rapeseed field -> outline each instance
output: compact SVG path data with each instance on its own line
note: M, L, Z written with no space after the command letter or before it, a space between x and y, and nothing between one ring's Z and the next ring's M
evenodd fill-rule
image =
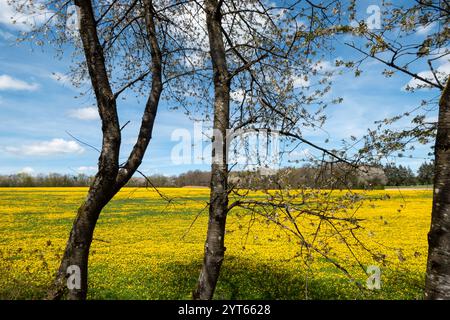
M377 191L364 191L364 195L374 200L364 202L354 216L361 219L361 227L354 231L361 242L361 246L350 246L337 235L326 234L316 241L326 242L331 259L349 271L350 277L321 256L304 254L298 241L280 228L261 219L253 218L238 210L231 211L228 221L225 243L227 250L215 297L219 299L421 299L426 265L427 247L427 233L429 228L432 190L381 190ZM201 266L207 221L209 190L192 188L166 188L159 191L175 201L167 202L154 190L142 188L124 188L102 212L94 235L89 264L89 299L190 299ZM57 268L77 209L87 192L87 188L0 188L0 299L42 299ZM363 271L369 266L377 266L381 271L381 287L377 290L366 290L367 274ZM317 227L312 221L310 226L305 226L305 234Z

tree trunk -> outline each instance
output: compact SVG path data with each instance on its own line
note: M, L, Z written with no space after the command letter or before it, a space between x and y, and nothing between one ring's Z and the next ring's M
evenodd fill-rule
M193 298L203 300L212 299L215 289L224 257L225 248L224 244L226 219L228 208L228 177L227 154L227 136L229 125L230 81L229 73L227 67L225 53L225 48L222 35L221 22L220 5L217 0L205 0L207 26L210 46L210 55L212 60L214 76L214 91L215 96L214 107L214 121L213 126L214 134L213 141L212 164L211 171L209 219L207 235L205 244L203 266L198 280L197 287L193 294Z
M79 8L80 20L80 34L90 78L97 102L99 114L102 122L102 148L99 160L99 169L89 190L86 200L79 208L53 287L49 295L50 299L61 299L68 288L68 299L85 299L87 292L87 276L89 251L96 223L102 209L114 195L112 191L114 187L119 168L118 164L121 140L120 128L115 98L110 85L105 63L104 53L97 34L96 23L91 0L75 0L75 5ZM68 268L73 266L79 268L80 287L69 288L66 284Z
M62 298L67 290L67 299L72 300L86 300L88 283L88 257L91 244L96 223L102 209L111 199L113 194L111 186L114 185L109 181L103 180L97 175L92 187L90 189L86 200L80 207L76 216L54 284L48 298L53 300ZM69 267L77 266L80 272L79 277L80 287L71 287L67 285Z
M86 299L88 279L88 262L89 250L92 242L95 226L102 209L129 180L133 175L141 163L151 138L162 89L162 71L161 52L158 44L154 19L154 8L151 0L143 0L145 21L152 58L152 85L143 116L138 138L125 164L119 168L119 157L121 141L121 135L116 104L116 98L112 91L105 65L103 50L98 38L91 0L76 0L75 4L80 8L80 33L92 86L94 90L102 123L103 138L101 155L99 159L99 169L89 190L86 200L78 210L54 284L48 296L49 299L61 299L68 291L67 298L77 300ZM79 285L68 285L67 280L72 277L68 269L75 266L79 272Z
M152 82L151 91L147 100L145 110L141 121L141 125L137 140L125 164L120 170L116 183L116 192L126 184L136 171L140 165L152 136L154 122L156 118L160 97L163 89L162 76L162 56L157 37L157 32L155 24L155 10L153 6L152 0L143 0L144 14L145 23L149 41L152 61L151 71L152 77Z
M425 299L450 299L450 79L448 79L440 100L439 107L439 115L437 133L435 148L435 171L432 216L431 227L428 237L429 246L427 268L425 295Z

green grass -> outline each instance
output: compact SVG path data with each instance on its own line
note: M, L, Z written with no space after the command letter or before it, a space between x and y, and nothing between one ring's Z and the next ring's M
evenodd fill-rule
M401 245L407 258L406 262L382 266L382 289L378 291L360 290L335 267L318 257L312 262L313 267L310 271L300 258L295 258L299 249L298 244L290 239L279 229L258 224L247 234L248 220L241 220L232 213L228 221L226 243L227 249L215 298L224 299L421 299L424 280L426 241L431 192L420 191L404 194L389 192L389 199L363 211L374 229L383 224L383 229L375 230L383 245ZM151 191L127 189L119 194L104 210L98 222L90 254L89 299L189 299L194 288L201 268L204 240L207 222L207 209L202 213L190 229L192 223L208 198L209 189L194 190L172 189L165 192L191 199L169 206ZM77 208L86 194L86 189L59 188L55 189L0 189L0 299L39 299L44 297L56 270ZM343 254L342 258L360 283L364 285L366 277L352 259ZM387 254L392 262L397 259L395 251ZM390 224L384 225L379 217L381 213ZM417 250L421 254L414 257Z

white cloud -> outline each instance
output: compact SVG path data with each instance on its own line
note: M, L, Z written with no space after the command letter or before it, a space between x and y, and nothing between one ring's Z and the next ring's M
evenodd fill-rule
M314 157L309 148L304 148L306 149L296 150L298 149L288 152L287 160L293 161L308 158Z
M90 86L90 81L87 79L83 78L83 76L79 75L70 75L59 72L53 72L49 75L49 79L50 78L59 84L66 87L73 88L78 88L82 86Z
M188 51L182 62L186 67L204 67L209 59L209 47L208 36L206 26L206 13L198 2L188 2L181 6L174 7L170 13L172 22L169 26L169 30L174 36L177 42L182 43L187 47L193 49ZM246 44L258 46L249 30L248 24L262 34L266 33L269 37L267 30L271 28L271 22L282 18L285 13L285 10L270 10L271 20L264 14L256 14L255 12L263 10L259 2L247 1L238 1L233 4L237 8L224 7L223 23L222 24L227 33L232 39L234 44ZM228 10L237 11L241 10L239 16L226 11ZM230 61L236 58L234 54L227 57ZM226 49L230 48L229 43L225 42ZM188 34L179 30L189 30ZM234 63L242 63L238 58ZM164 1L161 2L162 7L166 6ZM256 57L246 57L250 60ZM284 27L289 27L293 30L291 25Z
M84 148L80 146L77 142L73 141L69 141L62 139L54 139L50 141L44 141L18 147L6 147L5 149L7 152L19 155L32 156L45 156L49 155L72 154L80 154L84 152Z
M428 35L432 32L436 25L436 22L433 22L427 25L422 25L418 27L416 31L418 35Z
M6 40L10 40L15 37L14 36L14 35L8 32L1 30L0 31L0 38L2 38Z
M441 73L444 73L447 77L450 73L450 60L448 60L448 61L439 67L437 71Z
M71 80L70 77L62 73L58 72L53 72L50 76L50 78L62 84L71 84Z
M35 172L35 170L31 167L25 167L18 172L20 173L31 174Z
M95 120L99 119L99 115L97 109L93 107L84 107L86 108L82 108L74 109L69 111L69 116L80 120Z
M336 60L340 60L338 57L335 61L321 60L315 61L312 67L313 75L312 77L315 76L315 73L322 75L326 75L324 74L330 75L334 74L339 68L335 66ZM302 88L306 88L311 85L311 81L308 76L304 75L305 74L301 74L292 77L294 89Z
M235 101L241 103L245 96L245 91L242 89L237 89L236 91L232 91L230 94L231 99Z
M301 76L294 76L293 79L293 84L294 88L308 87L310 84L310 82L308 78L303 75L299 75Z
M438 121L438 116L430 116L432 117L428 117L424 119L424 122L427 123L437 123Z
M26 0L21 2L20 5L23 6L22 12L17 12L14 7L14 5L9 4L7 0L0 0L0 24L3 24L15 29L25 31L32 29L32 28L40 25L46 21L51 17L52 13L51 11L46 9L44 4L39 1Z
M81 173L90 172L97 170L97 167L93 166L80 166L82 167L78 167L76 170Z
M327 60L319 60L321 61L317 61L313 67L314 70L318 72L331 72L335 70L336 69L335 62L331 62Z
M450 73L450 61L448 60L436 69L436 74L438 78L441 83L445 82ZM403 91L407 89L408 87L416 89L420 87L420 88L425 87L423 86L429 87L426 83L418 79L414 78L412 78L402 89ZM430 81L434 83L436 83L433 73L429 70L430 71L425 71L418 73L418 77L419 76Z
M16 90L33 91L37 90L40 86L36 83L28 83L24 81L12 78L11 76L4 74L5 75L0 75L0 91L5 90Z

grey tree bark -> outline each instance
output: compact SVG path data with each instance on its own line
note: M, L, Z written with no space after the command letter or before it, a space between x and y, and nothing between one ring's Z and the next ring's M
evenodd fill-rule
M437 132L435 147L435 171L433 201L431 227L428 236L429 249L428 254L427 270L425 290L425 298L430 300L439 299L450 299L450 78L449 78L443 91L441 97L439 104L439 114Z
M207 29L210 47L210 55L213 67L214 89L214 113L213 128L214 132L211 173L209 218L207 234L204 251L204 258L201 272L192 298L204 300L212 299L216 286L224 256L225 248L224 243L226 222L228 207L228 176L227 153L227 129L229 129L230 85L230 78L227 64L221 24L221 1L213 0L206 0L205 5Z
M86 199L78 210L54 284L48 295L48 299L61 299L66 294L66 298L75 300L86 299L88 284L88 264L89 250L92 242L95 226L102 209L129 180L140 165L151 138L153 127L162 90L162 77L161 54L156 35L153 6L151 0L143 0L146 27L150 44L152 61L152 83L151 92L146 104L137 141L132 150L127 161L123 166L119 166L119 156L121 141L121 134L116 104L116 97L111 88L106 68L103 50L98 37L96 23L91 0L75 0L75 5L79 8L80 20L80 33L92 86L94 90L102 125L103 139L101 153L99 158L98 171L90 188ZM67 288L68 267L77 266L80 271L80 287Z

